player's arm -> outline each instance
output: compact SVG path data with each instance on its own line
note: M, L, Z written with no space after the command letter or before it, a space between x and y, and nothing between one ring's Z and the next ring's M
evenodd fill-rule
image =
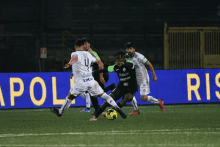
M69 66L73 64L78 60L78 56L77 55L73 55L69 62L69 63L66 64L64 68L68 68Z
M91 51L91 48L89 51L92 55L93 56L97 59L97 62L96 62L98 65L99 69L104 69L104 65L97 53L93 51ZM106 84L106 81L104 80L103 73L99 73L100 77L100 81L104 84Z
M157 78L157 77L154 70L153 65L148 61L146 64L149 68L150 69L153 76L153 81L156 82Z
M142 55L139 56L139 61L143 64L148 66L151 71L151 72L153 76L153 81L156 82L157 78L157 77L154 70L153 66L149 61L147 58Z
M113 66L108 66L108 68L101 69L97 70L94 71L94 74L102 73L107 72L114 72L114 66L116 65L111 65Z

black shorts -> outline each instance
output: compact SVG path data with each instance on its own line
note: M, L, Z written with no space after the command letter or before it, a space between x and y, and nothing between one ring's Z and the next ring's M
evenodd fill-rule
M101 83L100 80L99 74L95 75L94 74L94 78L99 84L102 88L103 90L104 88L104 84ZM104 80L107 82L109 80L109 76L108 72L104 72L103 75Z
M133 95L137 92L138 88L137 87L129 86L123 86L120 84L117 85L117 86L111 93L115 95L116 98L115 101L118 100L126 94L129 93Z

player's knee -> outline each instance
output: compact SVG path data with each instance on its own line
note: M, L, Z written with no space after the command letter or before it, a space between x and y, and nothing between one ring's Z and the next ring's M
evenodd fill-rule
M114 93L110 93L110 95L109 96L113 98L115 101L116 99L116 97Z
M69 98L67 99L72 100L74 99L78 96L71 95L67 97Z
M127 102L128 102L132 101L133 97L134 96L130 94L126 94L128 95L125 95L123 99Z
M143 101L147 101L148 100L148 96L146 95L142 95L140 96Z
M133 95L132 97L128 97L127 100L129 102L131 102L133 99Z

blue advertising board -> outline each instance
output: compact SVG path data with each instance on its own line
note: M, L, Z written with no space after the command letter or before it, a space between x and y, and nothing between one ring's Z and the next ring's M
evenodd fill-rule
M29 108L41 108L56 107L60 107L64 101L68 93L71 86L74 82L74 80L69 78L71 73L71 72L44 72L40 73L0 73L0 109L6 109ZM154 83L152 80L152 76L149 71L150 81L150 95L158 99L163 99L165 104L199 103L220 102L220 69L186 69L182 70L155 70L158 80ZM106 87L112 83L117 84L119 81L116 73L109 73L109 80L106 84ZM79 96L72 103L71 107L78 106L85 106L86 103L84 99ZM135 96L139 105L147 105L151 103L140 100L140 93L139 89ZM105 101L99 97L99 104L101 104Z

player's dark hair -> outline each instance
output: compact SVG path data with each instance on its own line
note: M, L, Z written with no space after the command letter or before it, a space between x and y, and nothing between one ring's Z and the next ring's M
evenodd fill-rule
M116 59L117 58L124 58L125 56L125 52L124 51L120 51L118 52L114 55Z
M131 47L135 48L135 45L131 42L126 42L124 46L125 48L126 49Z
M82 39L77 39L75 42L75 46L81 47L80 46L84 45L84 41L83 43Z
M90 43L90 40L88 38L84 37L81 39L83 42L83 43L87 42Z

